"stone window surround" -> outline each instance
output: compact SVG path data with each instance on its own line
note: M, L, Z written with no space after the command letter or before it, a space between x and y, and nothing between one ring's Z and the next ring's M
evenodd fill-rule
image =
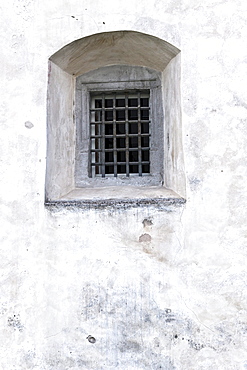
M163 159L164 134L162 101L161 78L161 74L153 70L144 67L128 66L109 66L99 68L98 70L89 72L76 78L76 120L77 132L76 139L77 143L76 148L76 157L75 182L77 188L101 186L124 186L128 185L137 186L162 186L163 178ZM89 130L90 126L89 119L90 92L134 90L134 89L145 90L150 90L150 115L151 121L150 125L151 135L150 139L151 145L150 153L151 169L150 175L143 176L133 175L129 177L118 175L118 177L93 177L88 176L89 156ZM129 82L128 76L132 76Z
M46 197L45 202L46 206L63 205L68 206L91 207L106 206L116 204L125 206L132 205L142 205L153 204L157 206L184 202L185 194L185 178L183 156L181 117L180 77L180 51L171 45L156 37L132 31L117 31L93 35L80 39L66 46L53 55L49 61L49 72L47 110L47 160L46 183ZM164 167L163 178L163 184L154 186L145 186L137 185L97 187L86 185L78 188L75 181L76 135L75 112L75 95L76 77L98 68L113 64L118 65L122 64L130 66L140 65L161 72L161 84L163 101L164 155L162 159ZM123 53L126 49L128 44L128 53Z

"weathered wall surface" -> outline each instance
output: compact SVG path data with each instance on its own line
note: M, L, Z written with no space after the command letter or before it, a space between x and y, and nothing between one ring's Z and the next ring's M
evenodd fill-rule
M104 1L42 1L18 0L1 2L1 87L1 183L0 316L1 332L0 368L4 370L35 369L49 370L86 369L158 369L195 370L218 369L235 370L247 368L246 342L247 330L246 299L246 151L247 52L246 47L247 25L247 6L245 0L227 1L152 1L148 0ZM181 49L183 141L187 181L187 206L170 206L160 210L153 206L123 209L45 209L44 194L46 151L46 107L49 57L62 47L75 40L95 33L115 30L130 30L142 32L161 38ZM97 341L92 344L87 338L91 334Z

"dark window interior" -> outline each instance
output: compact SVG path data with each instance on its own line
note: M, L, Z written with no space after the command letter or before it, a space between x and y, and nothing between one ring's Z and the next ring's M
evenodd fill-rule
M150 119L149 96L149 91L135 91L131 92L124 92L104 93L91 96L90 122L91 130L90 139L91 161L90 165L92 174L99 175L103 177L110 175L118 176L119 175L128 176L135 174L140 176L150 173Z

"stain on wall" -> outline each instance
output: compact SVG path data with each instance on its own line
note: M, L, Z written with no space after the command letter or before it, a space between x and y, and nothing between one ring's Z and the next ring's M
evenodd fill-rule
M103 370L125 369L206 370L216 369L233 370L247 369L246 274L246 180L247 176L246 157L247 138L246 125L246 1L178 1L120 0L101 2L62 1L38 2L23 0L14 3L7 1L1 3L1 92L0 112L1 138L0 157L1 169L0 218L1 227L0 260L0 369L5 370L15 369L70 370L82 369ZM143 201L109 202L94 200L94 204L77 204L44 206L44 187L45 183L48 62L51 55L73 41L95 33L131 30L155 36L181 49L181 104L171 90L168 101L181 105L182 131L177 141L169 131L169 146L172 159L175 149L179 158L179 145L183 145L185 164L184 170L175 160L171 182L176 183L177 177L186 174L187 186L186 203L159 203L159 197L152 202ZM58 110L65 141L66 136L64 111L66 107L61 103ZM71 158L71 147L61 151L54 145L54 155ZM66 169L61 166L54 182L55 186L72 167ZM73 100L73 86L64 75L64 84L69 88L68 95Z

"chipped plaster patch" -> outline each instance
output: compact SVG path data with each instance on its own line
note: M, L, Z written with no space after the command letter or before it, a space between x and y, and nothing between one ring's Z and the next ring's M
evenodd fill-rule
M25 127L29 129L33 128L35 126L31 123L33 122L27 121L25 123Z

